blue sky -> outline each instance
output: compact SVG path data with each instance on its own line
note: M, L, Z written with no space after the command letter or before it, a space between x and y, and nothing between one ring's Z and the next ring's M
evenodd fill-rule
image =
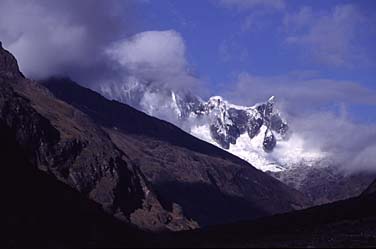
M274 91L266 90L268 82L276 77L286 78L281 83L287 88L293 87L301 81L316 79L331 80L343 97L333 96L333 102L323 101L327 106L337 106L344 103L352 119L368 122L376 122L376 81L376 28L376 1L284 1L232 0L207 1L201 0L186 1L166 0L157 1L140 1L138 8L140 19L138 31L159 30L174 30L180 34L185 42L187 59L196 74L210 86L210 94L232 91L238 84L240 74L261 77L255 85L265 85L259 95L259 99L252 94L250 100L260 100ZM351 87L340 88L349 82L369 90L365 95L353 96L358 91L353 92ZM326 90L321 83L318 87L322 87L322 95L326 95ZM240 93L235 93L237 101ZM316 88L313 82L309 87ZM298 82L289 84L289 80ZM279 82L274 82L271 88Z
M130 75L142 79L161 83L173 89L189 89L202 96L221 95L235 103L249 105L265 100L274 94L285 111L293 115L306 115L306 113L331 111L353 120L368 123L376 123L376 0L345 1L329 0L137 0L67 0L63 1L57 0L1 0L0 5L0 40L18 59L22 71L30 78L38 79L58 74L68 76L84 85L92 86L95 90L95 85L122 82Z

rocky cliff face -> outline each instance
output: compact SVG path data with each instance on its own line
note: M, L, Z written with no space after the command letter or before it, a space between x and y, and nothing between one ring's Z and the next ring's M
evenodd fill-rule
M196 227L195 222L190 222L181 215L175 223L173 214L163 209L152 190L138 169L131 164L128 156L118 149L105 132L88 118L85 114L65 103L56 99L48 90L35 82L25 79L19 71L15 58L7 51L0 49L0 119L6 127L14 131L17 142L24 151L33 166L48 173L77 190L84 195L101 204L106 211L123 220L132 222L131 218L133 214L144 210L145 216L150 221L143 224L142 228L149 229L187 229ZM151 210L146 210L146 203Z
M282 120L279 113L274 109L274 97L272 97L265 103L258 104L253 107L244 107L232 105L225 101L220 97L211 97L208 102L201 104L200 108L193 111L200 118L200 116L205 116L209 117L210 122L210 133L212 138L224 149L229 149L231 144L236 144L237 140L242 134L247 133L250 141L261 132L263 125L266 129L263 135L263 140L262 144L264 151L269 152L275 148L277 141L275 134L277 134L283 138L287 136L288 126L286 122Z
M230 103L219 96L214 96L205 101L196 96L186 92L175 92L169 89L159 88L152 84L139 83L135 82L131 82L120 89L116 86L103 86L100 90L105 96L116 99L140 109L153 116L167 120L181 127L186 131L191 133L191 126L197 123L205 123L210 134L210 138L222 148L228 150L231 145L235 145L239 137L243 134L248 134L250 143L253 138L261 133L262 138L261 145L264 151L271 152L275 147L277 143L277 138L282 139L287 137L288 126L287 122L283 120L279 112L275 106L275 97L271 97L268 101L248 107L235 105Z
M8 248L30 247L41 248L62 248L123 247L147 247L153 243L150 235L120 221L102 211L101 206L78 192L64 183L59 181L53 176L37 169L30 163L22 148L17 144L16 133L0 120L0 163L2 171L2 178L0 192L2 199L1 211L0 215L4 229L2 233L2 245Z
M0 75L3 77L9 77L18 78L23 77L22 73L19 70L19 68L16 60L12 54L11 54L2 47L2 43L0 40Z

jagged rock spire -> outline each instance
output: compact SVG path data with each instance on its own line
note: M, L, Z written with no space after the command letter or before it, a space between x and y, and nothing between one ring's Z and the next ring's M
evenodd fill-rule
M236 144L238 137L247 132L251 140L258 135L260 131L265 130L263 140L263 147L264 151L269 152L273 151L277 143L277 136L284 137L288 127L287 123L280 117L278 110L274 110L276 97L272 96L266 101L258 104L254 107L247 108L230 104L218 96L210 98L208 102L203 104L207 114L210 118L210 134L213 140L225 149L229 149L231 144Z
M24 78L23 74L20 72L19 67L17 61L13 55L2 47L2 43L0 40L0 75L3 75L9 77L20 78Z

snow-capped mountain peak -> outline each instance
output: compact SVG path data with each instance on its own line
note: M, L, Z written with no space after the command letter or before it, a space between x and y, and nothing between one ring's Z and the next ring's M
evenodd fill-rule
M100 88L100 92L111 99L115 99L133 106L149 114L173 123L192 135L222 148L244 159L263 171L281 171L303 162L308 165L312 162L322 159L323 155L320 151L307 151L304 147L303 139L291 131L287 121L282 116L276 105L277 100L275 96L271 96L267 101L250 106L234 105L220 96L212 96L206 101L192 94L158 88L152 84L146 85L133 82L131 86L126 87L106 85Z

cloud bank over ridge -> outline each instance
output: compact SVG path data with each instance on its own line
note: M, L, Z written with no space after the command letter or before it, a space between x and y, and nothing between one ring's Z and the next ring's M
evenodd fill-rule
M109 43L132 32L135 20L132 12L133 6L131 1L120 1L116 0L102 1L93 1L87 0L77 1L71 0L63 1L53 0L49 1L3 0L0 4L0 37L5 47L9 49L18 58L21 69L28 76L34 78L42 78L52 75L67 75L78 80L89 81L98 77L108 77L103 75L109 71L107 60L102 53ZM98 70L104 72L99 74Z

